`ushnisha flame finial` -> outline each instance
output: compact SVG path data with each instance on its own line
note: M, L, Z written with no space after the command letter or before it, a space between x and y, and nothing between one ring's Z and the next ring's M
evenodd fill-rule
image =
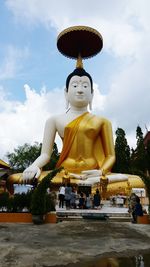
M80 53L77 59L76 68L83 68L83 64L82 59Z

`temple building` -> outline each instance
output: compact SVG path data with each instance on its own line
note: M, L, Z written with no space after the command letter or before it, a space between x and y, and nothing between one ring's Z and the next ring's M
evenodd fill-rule
M0 158L0 193L5 192L7 190L6 187L6 182L8 177L10 173L10 168L9 164L8 164L2 160Z
M147 131L147 132L144 138L144 143L145 147L147 147L147 143L150 142L150 131Z

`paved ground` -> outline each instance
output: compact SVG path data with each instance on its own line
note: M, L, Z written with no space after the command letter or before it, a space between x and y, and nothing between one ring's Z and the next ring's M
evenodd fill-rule
M0 267L40 267L61 266L71 263L67 266L73 266L73 263L79 261L90 260L96 257L98 258L109 257L118 257L123 256L128 257L132 255L143 254L147 251L150 255L150 225L144 225L132 224L129 222L124 222L98 221L78 220L80 221L65 221L54 224L35 225L31 224L0 224ZM103 265L91 265L94 266L105 266Z

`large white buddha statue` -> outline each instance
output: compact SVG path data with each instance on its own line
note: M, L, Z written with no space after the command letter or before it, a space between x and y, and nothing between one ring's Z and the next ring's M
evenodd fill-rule
M54 116L48 119L45 126L44 136L42 146L41 154L30 167L25 170L23 174L23 180L28 180L34 177L39 178L41 173L41 168L49 162L56 134L57 132L63 141L63 147L57 167L61 166L70 173L76 177L98 176L110 172L115 161L115 157L113 141L111 124L107 119L93 115L88 110L88 105L91 109L93 96L93 84L91 76L82 68L77 68L67 77L65 94L67 105L67 111L63 114Z

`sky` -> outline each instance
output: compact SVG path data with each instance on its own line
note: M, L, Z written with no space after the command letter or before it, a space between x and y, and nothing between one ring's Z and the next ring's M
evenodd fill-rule
M94 86L93 113L108 118L112 123L114 138L115 141L115 132L118 127L124 129L130 147L136 147L136 129L139 124L145 136L147 129L150 130L150 118L149 114L150 92L150 20L149 16L150 4L150 0L98 0L89 1L85 0L65 0L61 1L55 0L5 0L0 2L0 159L7 160L6 156L7 152L13 152L15 148L26 143L42 142L44 127L46 119L54 114L58 114L65 111L65 103L64 94L65 82L68 74L74 70L76 62L62 55L57 48L57 37L60 32L66 28L77 25L83 25L93 27L102 34L104 45L102 50L98 55L83 61L85 70L91 74L94 82ZM61 149L60 141L57 137L56 141L58 145L59 149Z

